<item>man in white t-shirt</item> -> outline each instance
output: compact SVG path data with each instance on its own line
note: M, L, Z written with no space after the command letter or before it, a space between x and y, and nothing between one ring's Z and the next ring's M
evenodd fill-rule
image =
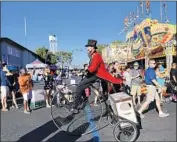
M125 68L125 72L123 74L124 83L125 87L124 85L125 89L125 92L128 94L130 94L131 82L130 68L131 67L127 66Z

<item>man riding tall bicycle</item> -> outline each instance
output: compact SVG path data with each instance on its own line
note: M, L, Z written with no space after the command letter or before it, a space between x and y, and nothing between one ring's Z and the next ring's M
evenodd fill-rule
M76 89L76 93L74 98L75 98L74 102L72 104L71 112L74 113L78 113L78 109L77 106L79 105L79 101L85 89L89 87L92 84L98 79L104 80L110 82L114 84L121 84L122 82L122 80L118 78L113 77L106 69L104 62L100 54L96 51L97 47L97 41L95 40L90 39L89 41L88 39L88 44L84 46L87 47L87 51L90 56L90 61L88 69L86 71L86 76L78 85Z

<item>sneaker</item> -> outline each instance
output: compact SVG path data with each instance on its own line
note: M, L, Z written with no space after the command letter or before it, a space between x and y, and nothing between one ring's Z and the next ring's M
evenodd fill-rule
M9 110L7 109L2 109L1 111L5 112Z
M70 111L75 114L77 114L79 112L78 109L73 109L73 107Z
M140 118L144 118L145 117L142 113L138 112L138 113L140 117Z
M145 114L144 116L141 112L140 114L140 118L144 118L145 116Z
M168 117L169 115L169 113L159 113L159 117Z
M94 105L95 107L100 106L96 103L94 103Z
M32 110L30 108L29 110L27 109L28 112L32 112Z
M49 105L45 106L48 108L51 108L51 106Z
M10 108L10 109L14 109L16 107L12 105Z
M30 114L30 112L28 111L24 111L25 114Z

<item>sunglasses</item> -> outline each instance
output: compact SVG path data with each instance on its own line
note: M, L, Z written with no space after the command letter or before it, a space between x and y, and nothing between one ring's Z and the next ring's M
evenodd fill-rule
M155 63L150 63L153 64L157 64Z

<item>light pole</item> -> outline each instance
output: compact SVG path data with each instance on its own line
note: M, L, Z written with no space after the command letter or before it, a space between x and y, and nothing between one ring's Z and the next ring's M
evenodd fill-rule
M171 67L171 65L173 61L173 41L168 41L170 42L165 43L165 47L166 61L166 65L167 69L170 69Z

